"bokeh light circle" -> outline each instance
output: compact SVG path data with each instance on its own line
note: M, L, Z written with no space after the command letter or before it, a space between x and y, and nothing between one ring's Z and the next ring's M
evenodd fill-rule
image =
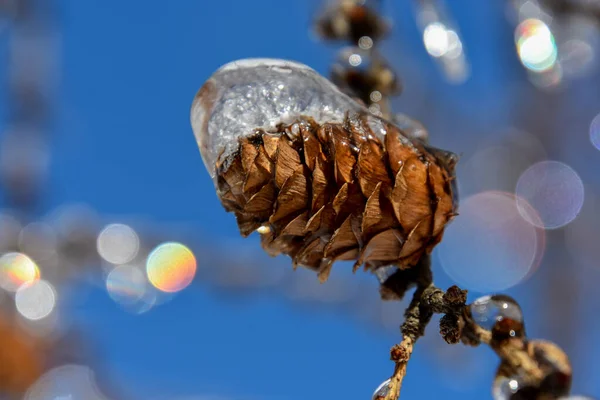
M117 303L123 305L131 305L141 300L146 292L147 280L143 271L138 267L130 265L121 265L112 269L108 275L106 281L106 285L109 296Z
M461 193L468 195L490 190L497 190L507 192L513 192L519 177L526 168L535 163L547 159L547 153L543 145L538 138L531 133L513 128L494 132L493 139L479 147L469 159L463 161L459 164L461 180Z
M584 188L582 180L576 172L566 164L556 161L542 161L531 166L521 174L516 186L517 203L523 217L536 226L547 229L559 228L573 221L579 213L584 201ZM533 220L527 212L523 210L526 203L531 205L537 212L541 220L541 226L539 220Z
M566 76L575 77L581 76L588 72L594 61L595 55L594 48L586 41L578 39L571 39L559 45L559 63Z
M103 259L112 264L125 264L133 260L136 256L139 250L139 238L136 232L130 226L123 224L110 224L105 227L99 235L97 239L97 250L99 254Z
M15 295L15 302L17 310L22 316L30 320L35 321L43 319L50 315L56 306L56 293L54 288L49 282L42 280L23 284L17 291Z
M476 194L467 198L461 203L460 214L447 229L443 240L438 246L438 256L445 272L462 287L475 291L488 292L505 290L521 282L530 276L538 265L541 258L539 254L543 249L540 230L521 217L515 201L515 196L509 193L494 191L489 191ZM531 207L527 209L529 219L536 220L535 211Z
M592 121L590 125L590 140L596 149L600 150L600 112Z
M193 279L196 271L196 260L194 255L191 250L182 244L173 242L167 242L158 246L152 251L148 257L146 265L146 271L148 278L152 285L161 291L169 293L177 292L183 289L189 285Z
M447 29L445 25L436 21L426 26L423 33L423 42L428 53L432 56L438 58L444 56L448 51L450 47L450 42Z
M19 287L26 283L34 282L40 278L40 272L38 267L34 261L26 255L18 252L11 252L5 254L0 257L0 287L5 290L11 292L16 292Z
M552 68L556 64L558 53L554 37L548 26L541 20L532 18L524 21L516 28L515 36L515 40L519 56L522 63L525 67L535 72L543 72Z
M80 399L91 400L108 400L98 388L96 382L94 372L87 366L72 364L58 366L50 370L40 377L27 391L23 400L76 400Z

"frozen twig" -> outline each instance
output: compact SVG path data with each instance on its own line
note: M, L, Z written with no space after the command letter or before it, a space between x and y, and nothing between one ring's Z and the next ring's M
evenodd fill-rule
M516 328L509 323L518 323L507 318L503 320L503 324L490 331L478 325L471 315L471 306L466 304L467 292L453 285L445 292L433 285L429 268L429 259L424 259L418 267L421 272L416 282L417 286L411 302L405 313L405 321L401 327L403 338L402 342L391 349L391 358L395 363L394 372L388 383L388 389L381 392L374 400L395 400L399 398L403 380L407 371L407 365L417 340L424 335L426 327L430 321L433 314L444 314L440 321L440 333L447 343L454 344L461 341L467 345L475 346L485 344L491 347L501 360L498 377L519 377L519 388L525 388L533 393L551 394L561 394L567 392L570 386L571 370L568 358L557 345L543 341L526 339L523 331Z
M376 397L375 400L393 400L398 399L403 381L407 370L407 364L413 351L414 346L419 338L424 335L426 327L434 313L429 305L434 293L437 289L432 283L432 277L430 267L430 257L423 257L420 263L415 267L418 272L416 279L417 288L414 293L413 298L405 313L405 320L401 327L403 338L402 342L391 349L391 358L395 363L395 369L388 386L389 390L387 390L383 396Z

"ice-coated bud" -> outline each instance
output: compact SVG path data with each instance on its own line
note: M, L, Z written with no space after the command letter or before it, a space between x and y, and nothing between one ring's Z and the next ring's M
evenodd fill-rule
M471 304L470 309L472 317L475 323L487 330L492 331L493 337L498 339L510 337L519 337L524 336L523 317L521 309L517 302L509 296L503 295L487 295L477 299Z
M492 389L494 400L518 400L541 399L570 399L570 397L563 397L569 394L572 378L572 370L569 359L562 349L551 342L540 340L527 341L525 349L529 357L536 362L540 369L542 376L541 380L531 381L531 377L516 369L506 360L502 362L498 369Z
M389 387L391 380L389 379L385 381L374 391L372 398L372 400L378 400L383 399L388 395L390 391L390 387Z
M257 128L272 130L281 123L292 122L300 116L312 117L317 123L328 122L342 122L348 111L367 112L364 108L349 97L341 92L328 80L306 65L289 61L273 59L245 59L226 64L215 72L196 94L191 109L191 124L205 164L211 176L215 178L215 164L221 156L223 160L238 149L238 139L253 134Z
M391 266L385 266L378 269L377 269L375 273L380 283L384 283L386 281L395 273L399 270L397 266L393 265L389 265Z

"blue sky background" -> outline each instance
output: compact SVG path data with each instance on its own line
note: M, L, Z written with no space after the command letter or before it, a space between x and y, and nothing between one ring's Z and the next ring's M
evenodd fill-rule
M290 301L277 289L260 294L218 290L202 280L201 270L216 256L200 244L213 243L234 252L242 251L273 268L291 268L287 259L268 260L259 250L258 238L240 239L234 218L222 209L201 159L188 121L191 99L205 80L222 64L245 57L287 58L303 62L326 75L338 47L313 40L307 26L319 3L315 0L218 0L137 1L133 0L64 0L60 2L61 84L57 101L59 114L52 140L51 174L43 207L47 211L67 202L87 203L104 215L116 216L109 223L131 215L186 227L187 237L193 237L200 272L198 281L166 304L138 316L124 312L98 287L81 283L74 291L63 315L86 336L99 364L100 374L127 399L270 400L370 399L372 392L394 369L388 357L390 347L401 339L397 330L358 316L351 308ZM465 85L449 86L425 51L410 2L397 2L388 9L395 24L392 36L383 46L388 58L406 79L406 91L396 104L398 110L418 117L431 129L433 144L466 154L473 150L475 141L492 127L508 124L515 117L514 88L524 86L524 96L533 96L514 52L512 28L505 16L504 1L462 1L452 2L450 9L462 32L473 75ZM417 346L403 390L403 399L488 399L497 361L489 349L444 346L432 322L427 337ZM589 304L575 312L590 316L577 320L581 329L574 343L560 343L573 352L576 365L575 392L600 396L597 340L598 334L597 305ZM507 292L520 299L527 317L529 335L560 341L545 315L545 296L535 278ZM574 139L553 155L578 166L586 184L597 184L598 154ZM353 277L338 268L331 279L360 279L365 298L376 296L377 283L364 274ZM600 111L598 96L590 93L588 117ZM438 286L446 287L454 283L436 266ZM599 277L597 271L581 277L582 285ZM360 315L382 313L380 305ZM545 258L565 257L549 250ZM400 310L387 305L385 313ZM585 293L594 293L590 282ZM299 280L308 272L296 272Z

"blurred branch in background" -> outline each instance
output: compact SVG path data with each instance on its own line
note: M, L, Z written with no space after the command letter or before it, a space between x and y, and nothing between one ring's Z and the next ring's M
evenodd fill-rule
M39 2L26 0L5 1L4 9L10 29L8 33L8 103L7 127L3 135L0 150L0 175L7 203L24 213L31 213L41 202L49 161L48 145L52 129L53 99L55 99L58 80L59 43L53 20L56 10L53 11L52 2Z

